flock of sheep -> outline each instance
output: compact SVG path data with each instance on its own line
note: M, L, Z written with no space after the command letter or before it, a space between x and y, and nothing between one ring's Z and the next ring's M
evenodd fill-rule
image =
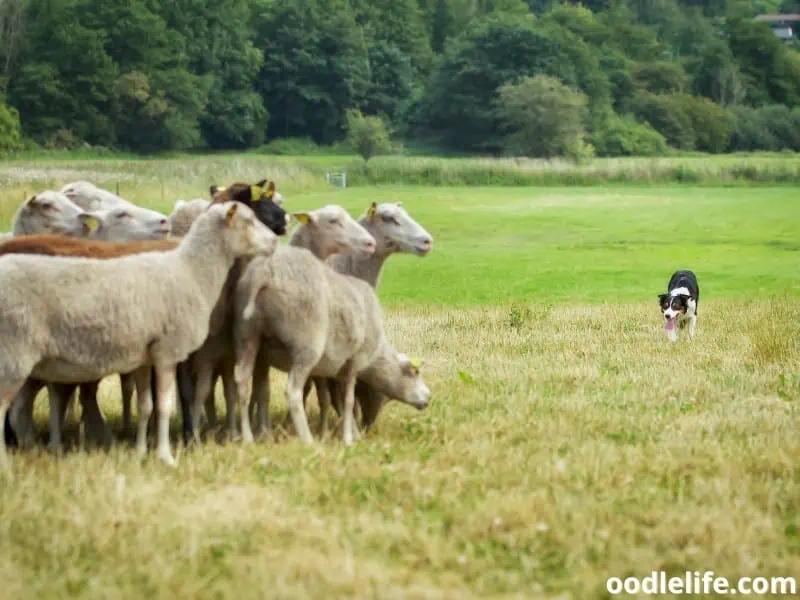
M343 440L350 445L358 435L356 409L365 428L373 424L386 400L396 399L423 410L431 399L421 375L422 362L397 351L386 338L376 289L384 262L393 252L427 256L434 240L399 203L371 204L357 222L337 204L292 215L299 224L286 245L277 243L291 222L273 183L234 183L226 188L211 186L211 200L178 201L170 217L138 206L88 182L79 180L56 191L42 191L24 202L15 215L12 231L0 243L0 345L0 420L5 424L0 446L0 466L8 469L7 440L26 448L34 444L33 403L40 389L47 388L49 401L49 447L60 450L62 429L70 402L78 387L88 439L104 444L111 435L96 399L100 379L117 373L121 383L124 433L132 430L131 403L135 389L138 405L137 454L146 454L149 424L155 425L158 458L173 466L168 420L176 391L181 407L184 443L199 440L203 416L209 428L217 425L213 391L218 378L222 377L229 433L237 434L237 408L243 442L252 442L255 434L271 431L269 374L271 366L287 373L286 399L293 427L302 441L313 442L304 406L313 382L320 407L319 436L324 436L331 403L343 420Z

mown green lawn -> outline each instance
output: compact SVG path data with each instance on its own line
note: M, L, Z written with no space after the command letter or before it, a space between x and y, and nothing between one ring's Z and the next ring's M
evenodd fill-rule
M653 301L675 269L687 268L696 271L704 299L733 297L740 294L800 293L800 206L795 188L725 188L612 186L589 188L441 188L388 186L295 196L287 199L287 206L313 207L330 202L341 203L355 214L364 210L370 201L401 201L434 236L436 251L421 262L410 257L394 258L382 281L381 295L386 304L428 304L458 306L505 303L510 301L603 303Z

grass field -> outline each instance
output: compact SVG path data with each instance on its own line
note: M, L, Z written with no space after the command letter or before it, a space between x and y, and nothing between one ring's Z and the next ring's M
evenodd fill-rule
M374 432L348 450L335 438L305 449L294 437L248 447L211 441L188 454L179 449L177 470L169 470L151 458L140 464L127 440L107 452L72 451L58 460L42 451L13 455L14 482L0 484L0 579L3 598L236 598L603 598L607 578L709 570L734 580L741 576L800 576L800 413L800 215L795 188L686 186L479 187L361 186L343 191L330 188L288 163L275 168L288 210L339 202L357 216L372 201L400 201L434 235L434 250L428 258L393 257L387 265L380 289L388 336L400 350L424 357L434 401L424 413L395 403L384 411ZM237 166L208 159L151 170L147 163L10 165L0 172L9 181L0 195L0 218L7 225L24 193L76 179L75 172L121 181L122 195L169 212L174 198L203 196L211 179L227 183ZM656 297L676 268L693 268L701 285L697 339L669 345L663 333ZM102 407L119 430L118 383L104 382ZM273 381L274 416L283 417L283 374ZM243 178L258 177L256 162L240 161ZM44 432L47 402L40 402L37 421Z

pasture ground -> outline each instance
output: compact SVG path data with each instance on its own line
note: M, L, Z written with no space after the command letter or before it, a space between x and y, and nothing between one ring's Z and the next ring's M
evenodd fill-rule
M395 403L384 411L374 432L348 450L335 437L306 449L293 436L248 447L211 440L192 452L179 451L177 470L166 469L151 456L140 465L126 440L107 452L76 449L57 459L42 451L13 454L13 481L0 484L0 578L3 598L354 598L604 598L607 577L708 570L724 576L800 576L800 442L797 405L800 400L800 215L793 187L616 186L577 188L357 187L345 191L282 180L287 209L306 209L336 201L359 215L370 201L401 201L435 237L434 251L424 259L396 256L387 263L380 290L389 337L399 349L430 360L426 370L434 401L424 413ZM675 268L695 269L701 288L697 339L669 345L664 337L656 297ZM169 211L174 197L204 197L210 174L193 174L165 201L151 180L126 179L120 191L133 200ZM75 164L36 166L45 176L36 182L13 180L0 195L0 213L7 224L23 193L77 179ZM103 409L119 431L118 382L112 377L103 384ZM273 416L279 422L285 411L282 374L273 378ZM107 167L125 175L144 167L121 164ZM46 402L39 400L39 429L46 430Z

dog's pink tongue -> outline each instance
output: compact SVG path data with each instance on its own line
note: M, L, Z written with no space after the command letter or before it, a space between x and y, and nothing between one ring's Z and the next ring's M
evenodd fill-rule
M665 329L666 331L670 331L674 329L675 321L675 319L667 319L665 323Z

